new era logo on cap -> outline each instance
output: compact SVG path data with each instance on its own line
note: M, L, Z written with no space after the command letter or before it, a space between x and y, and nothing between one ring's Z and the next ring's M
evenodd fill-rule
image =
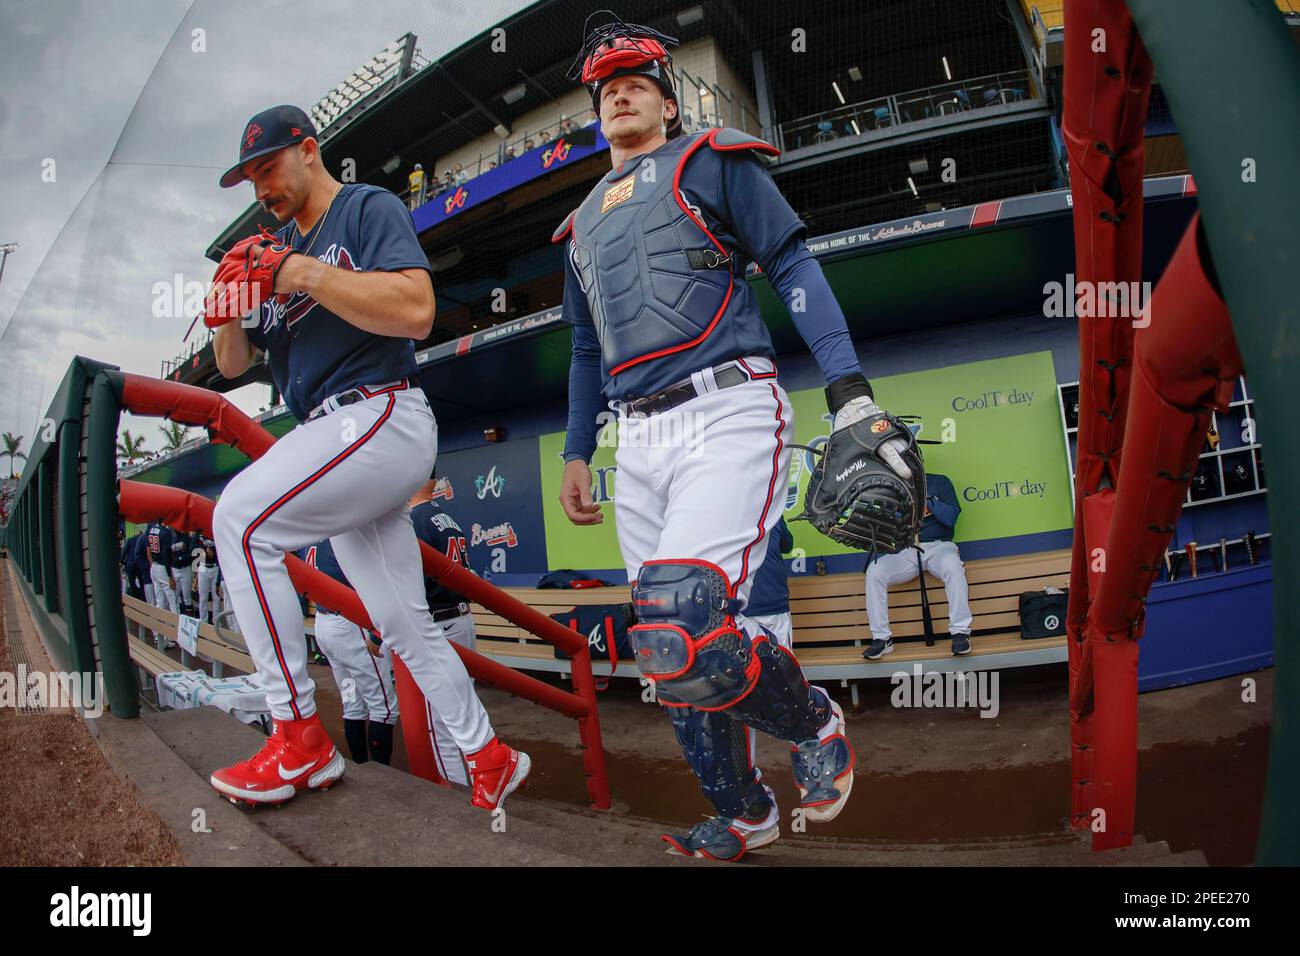
M219 184L224 188L234 186L246 179L242 166L250 161L301 141L309 137L314 138L318 135L314 125L303 109L290 105L281 105L266 110L252 117L247 124L242 137L238 162L223 174Z

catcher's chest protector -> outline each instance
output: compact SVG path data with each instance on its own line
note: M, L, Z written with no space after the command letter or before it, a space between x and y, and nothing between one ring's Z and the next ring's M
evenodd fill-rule
M692 216L676 185L679 171L698 149L707 147L707 132L675 139L654 152L629 161L630 172L606 175L573 215L569 251L602 346L603 364L610 375L655 357L697 346L712 330L731 296L733 280L729 255Z

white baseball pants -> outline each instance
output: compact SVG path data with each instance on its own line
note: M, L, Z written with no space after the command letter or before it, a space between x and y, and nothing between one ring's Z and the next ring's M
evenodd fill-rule
M430 729L430 737L439 773L450 782L464 785L469 782L461 751L444 721L426 702L426 715ZM440 623L448 640L471 650L475 649L476 633L472 614L466 614Z
M198 602L198 616L201 621L207 620L214 624L220 612L220 604L216 585L219 569L215 566L202 566L197 573Z
M367 720L388 724L396 723L399 710L394 686L391 657L387 651L376 657L368 649L369 640L361 628L341 615L318 611L315 620L315 634L317 646L328 660L341 696L344 719Z
M326 414L297 426L230 482L215 509L214 530L231 601L250 652L267 687L268 706L276 721L304 718L315 712L301 608L284 564L284 554L330 536L340 566L356 590L386 644L405 662L417 685L463 751L473 752L487 745L494 732L465 667L428 611L418 546L406 502L430 475L436 453L437 423L420 388L398 385L364 390L366 400L342 407L329 398Z
M889 624L888 587L909 582L919 577L917 551L910 547L896 554L881 555L869 565L866 575L866 607L872 638L884 640L892 636ZM970 635L972 620L968 597L968 585L958 547L953 541L932 541L921 543L921 563L925 570L943 582L949 607L949 633Z
M666 412L644 418L619 417L616 512L619 543L630 583L635 582L646 560L692 558L707 561L721 569L743 608L766 552L767 536L781 514L791 453L793 410L788 396L778 383L771 359L745 358L751 380L720 390L713 386L712 369L692 374L700 395ZM753 637L758 629L737 613L736 622Z

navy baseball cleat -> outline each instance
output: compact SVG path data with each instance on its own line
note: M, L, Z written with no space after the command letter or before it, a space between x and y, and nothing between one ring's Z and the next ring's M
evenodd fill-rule
M885 639L873 639L863 653L863 658L870 660L874 660L878 659L884 655L892 652L894 648L892 638Z
M736 862L747 852L769 845L780 837L779 810L770 788L765 787L769 798L770 810L762 820L750 820L713 817L696 824L685 834L663 834L660 838L669 844L669 854L726 862Z
M951 654L955 656L961 656L971 653L971 647L970 636L967 634L953 634L951 641Z
M845 723L842 708L831 699L830 704L835 719L818 739L809 740L792 747L791 758L793 771L801 796L801 805L808 819L817 822L830 822L841 812L852 789L855 754L844 733Z

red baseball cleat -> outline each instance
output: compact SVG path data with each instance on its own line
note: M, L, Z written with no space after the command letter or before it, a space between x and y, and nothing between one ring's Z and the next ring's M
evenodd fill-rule
M523 786L532 766L528 754L514 750L494 737L485 747L475 753L466 755L466 763L471 776L472 788L471 804L491 811L503 804L506 796Z
M283 803L292 798L298 789L326 789L343 776L345 764L316 715L305 718L275 723L274 731L263 748L248 760L217 771L211 775L210 781L216 790L232 802L250 805Z

